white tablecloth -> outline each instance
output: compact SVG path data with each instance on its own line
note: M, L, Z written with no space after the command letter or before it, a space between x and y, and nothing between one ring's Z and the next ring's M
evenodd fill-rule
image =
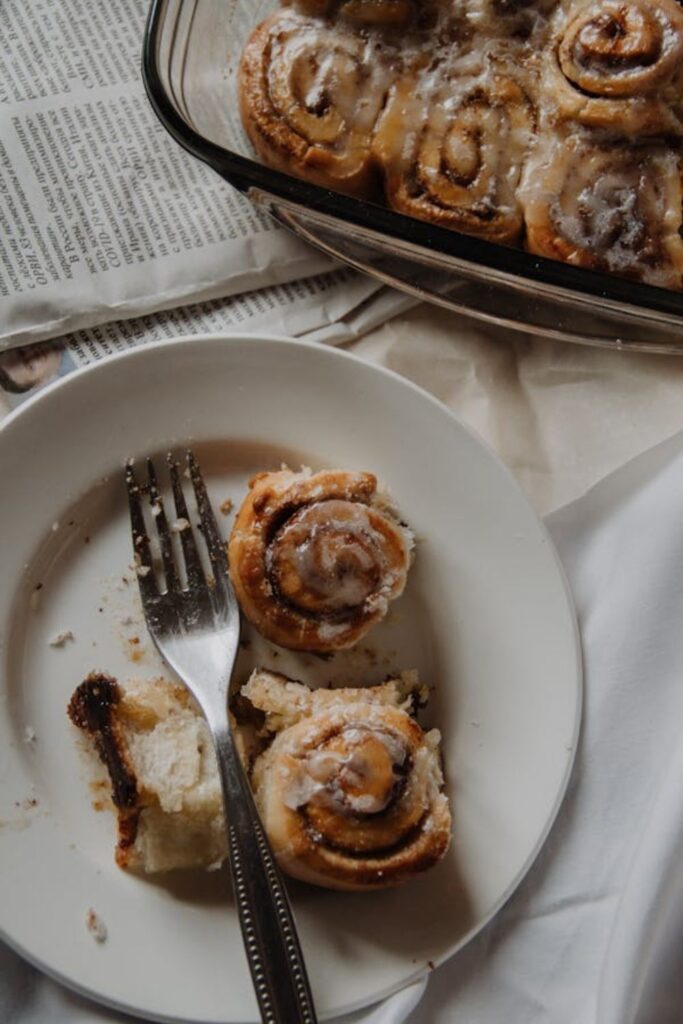
M363 1024L497 1024L680 1024L683 1015L683 744L680 740L683 720L683 437L679 435L627 464L548 520L575 596L585 650L586 694L583 729L572 784L546 846L517 893L478 938L424 982L398 994L386 1004L352 1019ZM69 994L8 951L0 951L0 1019L7 1024L97 1024L126 1019Z

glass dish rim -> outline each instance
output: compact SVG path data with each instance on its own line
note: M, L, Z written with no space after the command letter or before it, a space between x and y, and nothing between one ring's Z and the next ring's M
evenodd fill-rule
M448 266L448 259L471 268L471 272L481 277L488 270L512 287L533 288L540 285L546 296L581 303L611 312L683 326L683 292L642 283L636 280L576 266L530 253L522 249L491 242L410 217L373 202L345 195L287 174L214 143L193 129L179 112L169 97L161 76L157 60L163 17L170 0L150 0L142 47L142 79L149 100L162 125L183 148L208 165L232 185L247 195L254 189L312 212L381 236L385 242L393 240L422 252L432 262L439 261L439 269L462 274L462 267ZM200 0L190 0L195 8Z

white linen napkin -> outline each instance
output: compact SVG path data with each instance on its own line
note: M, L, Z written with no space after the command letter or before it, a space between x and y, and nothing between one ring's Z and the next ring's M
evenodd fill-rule
M345 1019L346 1024L497 1024L680 1024L683 1014L683 799L683 593L683 435L678 435L623 467L548 521L575 596L584 645L586 688L583 729L570 789L548 841L517 893L478 938L428 979L411 986L374 1009ZM0 953L0 1018L7 1024L117 1024L129 1019L98 1007L62 989L7 950Z
M547 843L524 883L491 925L455 959L435 973L411 1024L609 1024L680 1024L683 1019L683 748L683 435L678 436L625 465L585 495L547 520L573 588L584 645L585 695L583 730L569 792Z

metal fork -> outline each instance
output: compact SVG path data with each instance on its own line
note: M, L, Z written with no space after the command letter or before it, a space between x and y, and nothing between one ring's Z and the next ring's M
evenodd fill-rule
M242 935L263 1024L316 1024L316 1016L305 967L286 890L253 801L251 791L235 747L227 710L230 680L239 644L240 614L229 577L226 550L212 510L200 468L191 450L185 453L200 520L200 529L211 566L211 576L205 573L183 491L178 462L170 453L167 458L177 519L169 525L152 460L147 459L147 484L139 485L130 459L125 469L136 566L142 604L149 632L162 657L192 692L205 716L214 741L224 798L230 864ZM143 495L149 496L151 520L155 525L165 586L159 585L143 510ZM177 560L172 533L179 535L183 558Z

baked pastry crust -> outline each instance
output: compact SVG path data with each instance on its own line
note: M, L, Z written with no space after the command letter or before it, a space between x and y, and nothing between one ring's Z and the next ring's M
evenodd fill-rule
M255 798L275 855L282 869L294 877L325 888L360 891L399 885L429 869L443 857L450 843L451 819L440 766L438 730L425 733L408 711L410 696L406 697L405 681L372 688L316 691L267 673L254 673L241 694L268 716L266 727L277 731L271 745L254 762L252 777ZM275 721L272 714L280 717L283 704L289 707L285 721Z
M412 535L378 491L375 475L340 471L282 471L259 474L250 483L249 492L237 514L228 545L230 575L242 611L259 632L278 645L295 650L328 652L353 646L387 611L388 603L403 592L411 559Z
M406 215L493 242L524 247L538 254L668 288L680 289L675 173L683 174L683 4L677 0L439 0L403 5L387 0L294 0L296 8L287 8L292 39L309 37L313 24L327 38L354 39L377 74L357 94L354 76L332 75L337 84L348 81L354 99L370 89L380 99L380 105L348 107L343 136L327 148L347 160L346 140L355 134L356 110L362 111L362 173L335 184L334 175L317 173L317 156L284 160L255 140L256 147L265 162L330 187L369 197L369 181L382 183L386 205ZM634 153L642 160L641 197L631 206L636 213L627 225L629 203L622 208L615 231L597 229L586 194L584 224L567 234L542 223L544 207L550 220L563 220L570 185L560 170L585 145L584 153L618 151L609 161L609 182L631 174ZM589 171L578 176L590 189L601 158L591 157ZM594 205L604 211L606 184L600 186ZM569 153L548 154L553 146L562 147L569 138ZM251 103L245 93L247 128ZM562 192L549 193L554 181Z
M370 149L372 134L389 83L384 63L373 59L372 49L363 38L338 25L333 28L324 23L285 11L273 15L258 26L251 36L244 50L240 70L240 104L243 124L258 154L268 165L329 188L356 196L369 197L377 190L377 177Z
M484 74L432 94L422 95L412 75L394 84L376 133L373 151L384 170L386 199L392 208L426 221L500 243L512 243L522 235L523 214L515 194L535 123L535 109L523 86L513 76L491 68ZM407 141L405 127L408 123L414 126Z
M663 143L644 143L627 149L614 146L609 139L597 138L590 132L557 136L547 148L540 148L527 168L527 179L521 191L527 227L527 245L531 252L560 259L573 265L613 272L669 288L681 288L683 284L683 192L680 164L676 155Z
M567 15L562 12L557 29L548 48L543 88L550 111L556 106L556 118L561 121L574 121L592 127L630 135L650 135L682 131L683 125L672 101L680 99L683 86L683 8L674 0L589 0L572 6Z

